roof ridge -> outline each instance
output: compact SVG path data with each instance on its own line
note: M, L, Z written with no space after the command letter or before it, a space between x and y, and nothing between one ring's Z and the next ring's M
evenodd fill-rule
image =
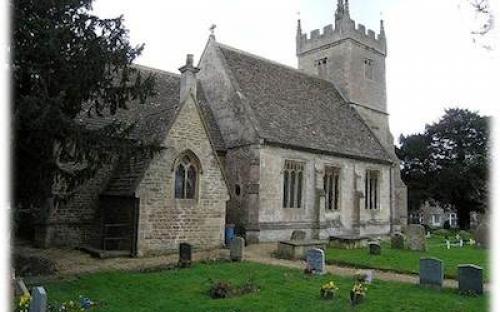
M171 72L165 70L152 67L140 64L135 63L131 65L133 67L140 68L140 69L152 71L158 73L165 74L176 77L180 77L180 74L175 73Z

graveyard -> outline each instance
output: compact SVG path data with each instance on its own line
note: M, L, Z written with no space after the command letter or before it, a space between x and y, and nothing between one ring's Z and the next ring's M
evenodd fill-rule
M481 266L484 270L484 276L487 281L489 278L489 267L488 254L487 250L466 244L462 247L458 246L453 246L447 249L444 237L434 235L426 240L426 251L414 251L406 249L392 249L389 242L381 242L381 254L376 256L369 254L365 248L351 249L327 248L326 255L326 263L332 264L391 271L400 273L411 274L418 274L419 270L419 259L422 257L434 257L444 261L444 277L453 279L457 277L457 266L463 264L475 264Z
M353 284L352 278L335 276L330 274L320 275L305 275L301 270L244 262L194 263L191 268L177 269L146 273L109 272L84 275L60 282L52 282L45 285L51 302L60 302L78 299L80 295L90 298L95 304L91 311L127 312L156 311L352 311L349 299L349 292ZM437 291L412 284L387 282L376 280L368 287L365 301L356 307L355 311L435 311L438 302L440 311L487 311L488 296L471 297L458 295L456 290L448 289ZM210 284L216 281L226 281L239 286L249 280L256 284L259 290L254 293L226 299L212 299L209 295ZM337 298L326 300L320 298L320 289L322 285L333 280L338 287Z
M355 249L330 248L326 242L309 241L297 230L284 245L299 247L292 252L277 253L282 242L247 246L243 238L235 236L226 249L219 249L217 253L204 258L187 243L180 243L177 255L172 255L168 264L131 269L105 269L91 273L63 274L39 279L27 277L27 288L22 279L16 280L15 289L18 294L17 311L26 311L21 308L29 304L30 311L39 312L64 311L227 311L348 311L354 309L358 311L452 311L487 311L489 302L487 280L488 274L485 249L448 240L445 244L441 235L423 235L420 226L415 226L421 233L414 236L410 227L406 235L394 234L391 241L371 239L365 246ZM413 280L383 277L382 271L398 272L414 276ZM342 256L349 262L342 262L352 270L347 274L337 265L327 265L336 257ZM255 251L267 246L267 258L255 258ZM423 250L409 250L416 247Z

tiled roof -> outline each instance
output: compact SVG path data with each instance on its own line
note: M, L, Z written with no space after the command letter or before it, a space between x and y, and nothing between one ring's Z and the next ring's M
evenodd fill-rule
M80 117L80 121L93 128L102 127L115 121L127 124L135 124L130 133L130 138L144 143L161 142L175 120L176 115L179 109L180 87L180 75L136 65L144 74L153 73L156 77L156 95L151 97L144 103L137 101L128 103L128 110L118 110L115 115L110 115L89 117L85 116ZM148 167L150 156L120 157L117 166L114 170L104 194L127 196L132 195ZM203 116L212 143L217 151L223 151L225 148L223 140L212 113L207 104L200 83L197 88L197 95L200 111Z
M344 156L388 162L392 160L375 136L356 111L346 101L332 83L318 77L312 76L290 67L276 63L224 45L218 44L231 75L236 82L237 87L243 95L242 99L249 105L255 116L254 121L259 137L268 142Z

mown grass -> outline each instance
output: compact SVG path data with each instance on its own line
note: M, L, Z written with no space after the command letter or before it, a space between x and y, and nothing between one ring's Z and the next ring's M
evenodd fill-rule
M320 277L304 275L300 270L245 262L240 263L196 264L191 268L150 273L136 273L116 272L85 275L73 280L50 283L46 285L50 302L60 302L76 298L80 295L89 297L98 304L92 311L122 312L207 311L319 311L407 312L430 311L487 311L488 296L474 297L465 297L457 294L455 290L447 289L439 291L410 284L387 282L377 280L369 286L365 302L355 308L350 307L348 296L353 283L352 279L333 276L328 274ZM237 284L241 284L251 278L260 288L259 292L228 299L213 299L209 297L210 280L218 281L222 280ZM325 301L318 296L321 285L332 280L339 286L339 298L333 301Z
M382 243L382 254L377 256L369 255L367 248L355 249L349 250L333 248L328 248L326 254L326 259L327 263L365 268L369 268L387 270L396 272L418 274L419 268L419 259L422 257L436 257L444 262L445 277L450 278L457 278L457 266L461 264L474 264L483 267L484 279L489 279L489 271L488 254L487 250L467 245L461 248L457 247L453 247L448 250L444 244L444 238L435 236L427 241L427 252L420 252L405 250L391 249L389 243Z

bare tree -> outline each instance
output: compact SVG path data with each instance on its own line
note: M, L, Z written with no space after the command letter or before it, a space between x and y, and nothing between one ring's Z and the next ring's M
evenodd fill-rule
M490 0L460 0L459 7L470 25L472 38L473 42L488 50L493 50L493 31L495 27L495 17L491 5Z

